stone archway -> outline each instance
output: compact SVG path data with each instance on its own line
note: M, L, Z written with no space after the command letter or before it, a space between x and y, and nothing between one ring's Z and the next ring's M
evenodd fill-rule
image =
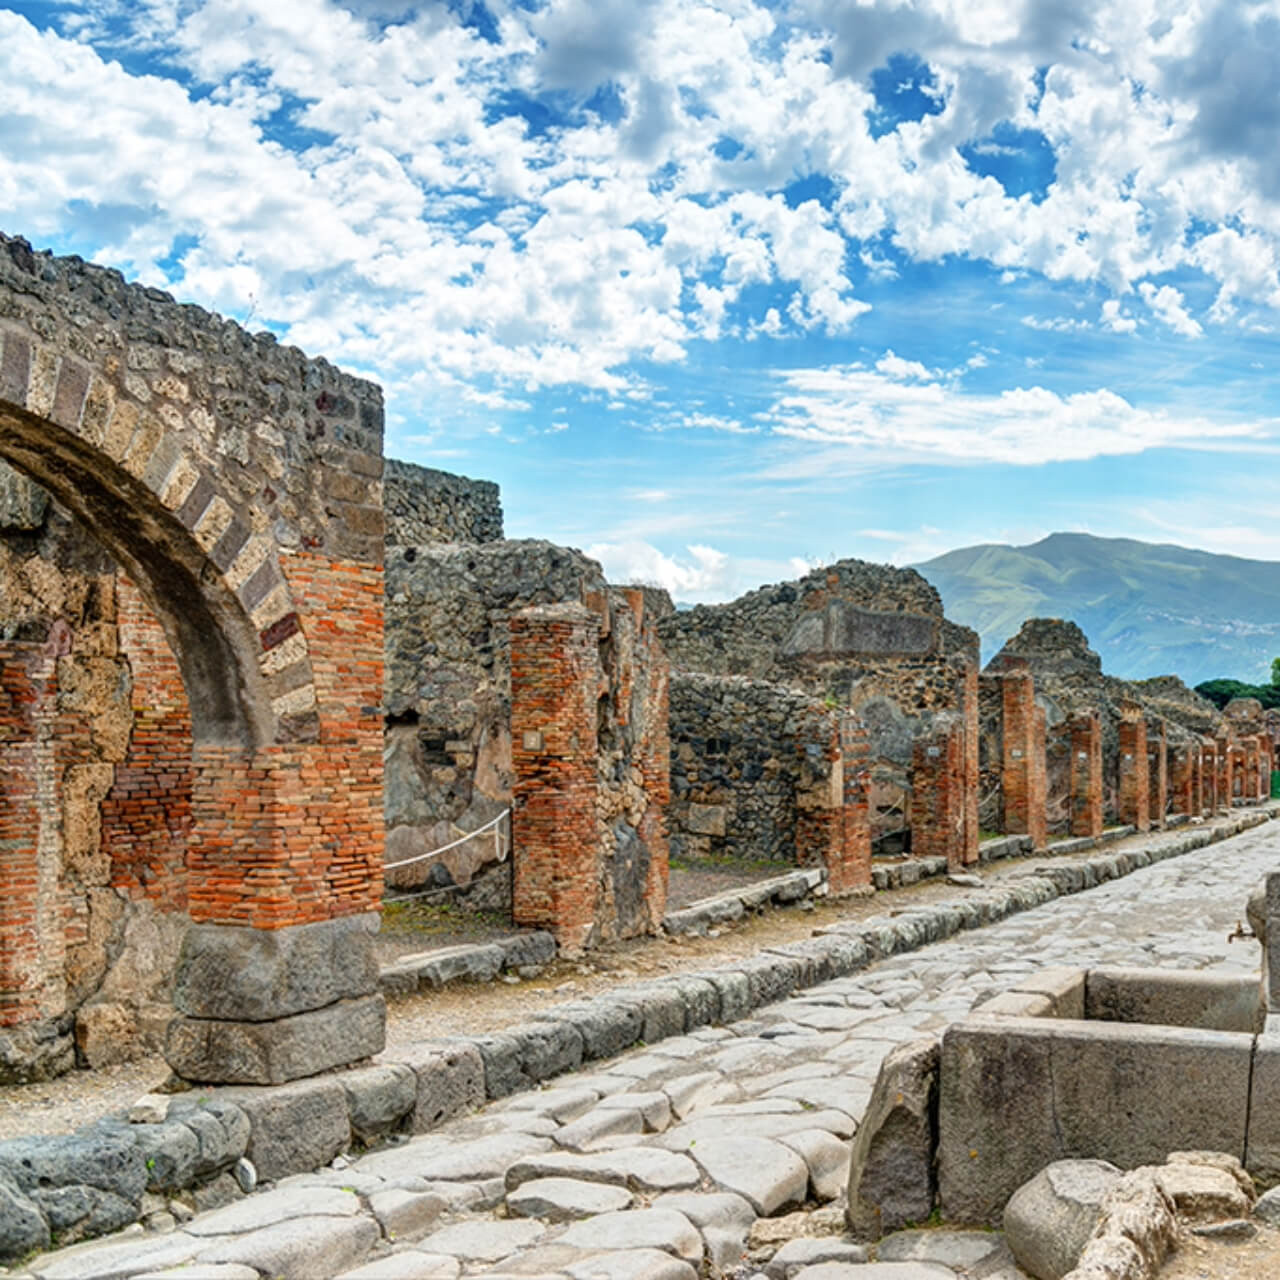
M381 755L382 610L381 394L378 388L232 324L77 260L34 254L25 242L0 235L0 456L38 483L85 525L125 570L164 627L190 704L192 737L192 824L188 856L190 929L179 966L167 1053L178 1074L208 1082L285 1080L368 1055L381 1047L383 1012L369 938L376 925L382 850ZM5 716L7 808L23 797L24 769L39 769L40 653L6 653L12 716ZM22 892L39 890L39 852L0 845L0 885L13 891L7 917L15 938L22 932ZM31 1018L30 1005L0 992L0 1017L12 1023ZM22 986L23 974L9 972L0 983ZM30 697L14 664L27 666Z

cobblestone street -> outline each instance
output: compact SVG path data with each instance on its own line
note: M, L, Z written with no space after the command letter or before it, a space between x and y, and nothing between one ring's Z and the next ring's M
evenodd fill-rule
M260 1273L309 1280L341 1275L352 1280L400 1280L461 1276L691 1280L698 1274L793 1276L812 1263L866 1263L866 1251L843 1238L840 1212L819 1207L843 1197L849 1145L885 1052L923 1032L935 1032L1040 966L1119 964L1250 972L1258 969L1259 949L1253 940L1227 942L1253 885L1280 862L1280 825L1265 825L977 930L882 961L854 975L806 989L739 1022L661 1041L556 1080L551 1088L518 1094L432 1132L313 1174L283 1179L275 1188L202 1214L165 1235L134 1234L46 1256L13 1274L60 1280L164 1274L195 1259L201 1266L171 1273L211 1280L254 1280ZM903 1232L881 1243L875 1261L848 1271L869 1280L1018 1276L999 1234ZM778 1227L771 1220L805 1206L807 1218ZM768 1259L771 1243L797 1236Z

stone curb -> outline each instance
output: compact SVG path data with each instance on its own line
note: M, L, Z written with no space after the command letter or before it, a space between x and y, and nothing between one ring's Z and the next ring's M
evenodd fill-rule
M528 966L542 966L553 960L557 953L557 945L551 932L540 930L515 934L487 944L462 944L404 956L380 968L379 989L385 996L403 996L461 981L489 982L500 973Z
M774 905L790 905L828 894L828 877L824 868L806 868L734 889L699 900L684 908L667 914L662 921L663 931L669 935L705 935L711 927L740 919L748 913Z
M369 1145L396 1133L429 1131L448 1119L634 1046L745 1018L755 1009L810 986L854 973L882 959L912 950L1215 843L1280 817L1280 804L1197 828L1161 847L1114 852L1078 863L1028 866L1009 877L1009 882L882 918L826 926L813 937L771 948L735 964L616 989L605 996L539 1010L529 1021L488 1034L426 1042L387 1054L371 1065L274 1086L225 1088L175 1097L160 1122L130 1125L124 1115L109 1116L62 1139L15 1139L0 1143L0 1191L31 1142L60 1145L59 1186L94 1186L88 1176L105 1138L119 1148L114 1162L129 1173L127 1192L112 1207L136 1220L158 1207L154 1194L134 1185L140 1176L166 1193L229 1182L226 1170L244 1155L251 1166L250 1176L270 1181L325 1166L356 1142ZM223 1146L207 1120L192 1120L192 1111L216 1116ZM762 896L767 881L751 890Z

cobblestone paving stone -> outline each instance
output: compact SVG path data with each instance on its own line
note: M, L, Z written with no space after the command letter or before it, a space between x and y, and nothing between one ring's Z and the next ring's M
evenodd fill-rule
M952 1232L902 1233L882 1243L872 1262L843 1239L838 1208L813 1211L843 1197L849 1145L885 1052L907 1039L940 1029L1040 967L1119 964L1256 973L1260 954L1254 941L1226 942L1251 889L1264 872L1280 865L1280 823L1266 825L978 930L904 954L758 1010L750 1019L659 1042L556 1080L553 1087L513 1096L435 1131L314 1174L300 1175L164 1235L125 1234L38 1258L12 1274L56 1280L181 1276L196 1280L245 1280L263 1274L290 1280L406 1280L463 1277L554 1277L558 1280L692 1280L700 1274L809 1280L948 1280L957 1276L1009 1280L1019 1275L999 1236ZM805 1205L810 1213L790 1230L760 1216L789 1214ZM477 1176L448 1181L438 1173L473 1168ZM346 1188L351 1204L331 1205L334 1188Z

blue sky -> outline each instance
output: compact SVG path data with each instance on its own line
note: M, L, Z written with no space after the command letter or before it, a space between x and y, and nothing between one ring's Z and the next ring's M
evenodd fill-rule
M396 0L23 0L0 5L0 227L46 248L89 256L380 380L388 392L388 454L501 483L509 536L541 536L590 550L615 579L659 582L681 600L718 600L843 555L905 564L975 541L1025 542L1065 528L1280 560L1277 324L1280 320L1280 0L1020 0L788 0L452 0L415 5Z

